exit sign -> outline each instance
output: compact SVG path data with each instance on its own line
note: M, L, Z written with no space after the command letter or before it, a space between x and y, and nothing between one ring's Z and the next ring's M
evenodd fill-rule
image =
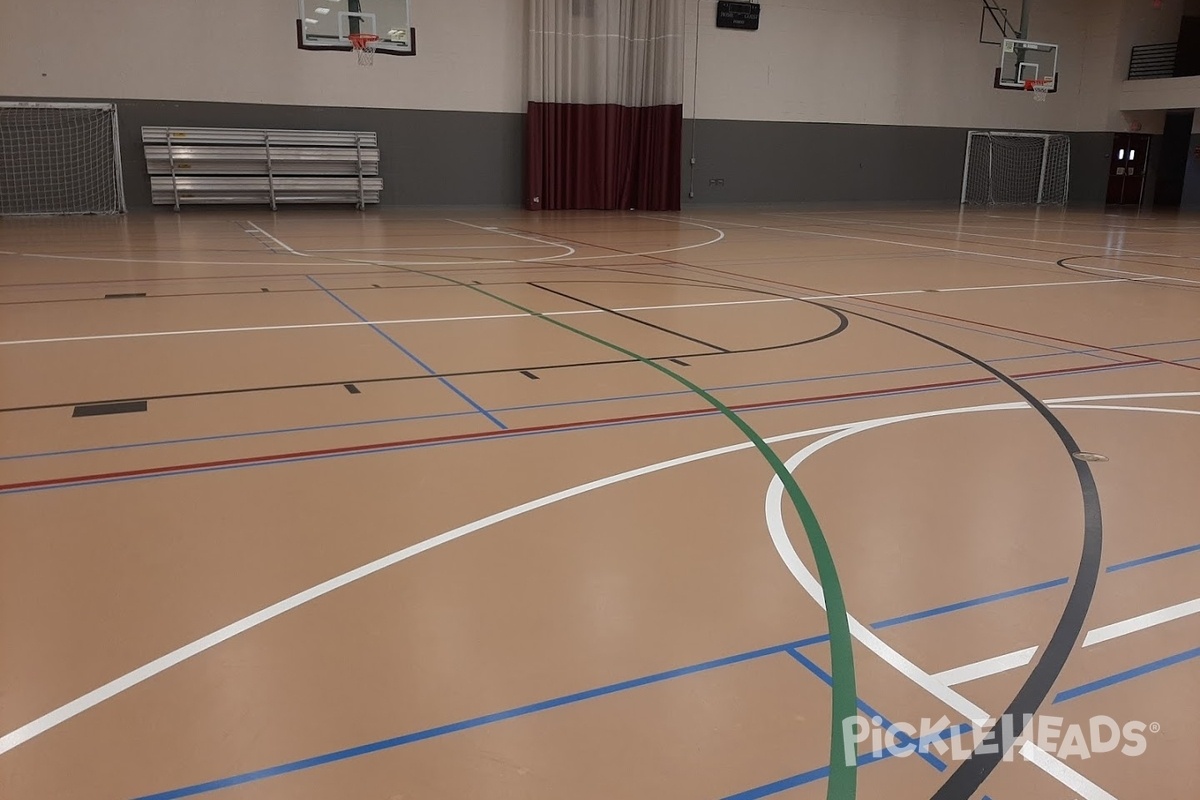
M760 7L759 3L741 2L731 2L727 0L718 0L716 24L718 28L730 28L746 30L755 30L759 29Z

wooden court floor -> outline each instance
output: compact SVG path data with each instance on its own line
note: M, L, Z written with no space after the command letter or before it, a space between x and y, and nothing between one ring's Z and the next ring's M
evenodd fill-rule
M718 210L665 214L189 210L118 218L0 220L0 799L183 798L326 800L709 798L1135 799L1200 797L1200 525L1200 217L1018 211Z

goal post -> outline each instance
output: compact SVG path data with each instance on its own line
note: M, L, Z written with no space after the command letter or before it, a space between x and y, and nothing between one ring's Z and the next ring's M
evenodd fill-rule
M1040 205L1065 206L1068 199L1070 164L1070 139L1068 135L997 131L969 131L967 141L960 203L967 205Z
M62 103L0 102L0 216L90 214L117 214L126 211L120 158L116 105L103 103Z

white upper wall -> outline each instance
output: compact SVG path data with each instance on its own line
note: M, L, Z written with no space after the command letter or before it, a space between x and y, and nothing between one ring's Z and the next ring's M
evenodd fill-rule
M524 106L525 0L411 0L412 24L418 32L416 57L378 56L374 68L360 68L350 52L308 52L296 48L296 0L38 0L6 3L0 30L0 95L51 97L160 99L335 106L387 107L475 111L520 111ZM68 31L74 43L45 44L48 20L56 31Z
M762 0L761 28L756 32L715 29L715 0L690 0L689 65L696 47L696 9L699 13L698 70L687 75L686 93L691 103L693 77L697 75L695 111L702 118L797 120L851 123L1074 130L1102 127L1107 119L1115 45L1104 40L1113 38L1117 25L1119 0L1037 0L1031 7L1030 40L1060 44L1058 92L1044 104L1035 103L1029 93L992 88L1001 48L979 43L981 0ZM1018 23L1020 2L1010 2L1012 22ZM989 22L984 35L997 41L1000 32Z
M1174 40L1185 0L1164 0L1163 9L1154 9L1150 0L1032 0L1030 39L1060 44L1060 90L1041 105L1027 93L991 88L1000 48L978 43L981 0L762 0L762 28L756 32L715 29L715 0L681 0L687 7L685 114L703 118L1070 130L1121 130L1129 123L1118 111L1131 45ZM419 53L414 57L378 56L374 68L360 68L350 53L301 51L295 45L296 0L40 0L7 5L0 28L0 96L122 98L478 111L522 112L525 105L526 0L410 0ZM86 45L48 48L29 32L44 29L49 18L60 29L87 31ZM1010 0L1015 21L1021 0Z

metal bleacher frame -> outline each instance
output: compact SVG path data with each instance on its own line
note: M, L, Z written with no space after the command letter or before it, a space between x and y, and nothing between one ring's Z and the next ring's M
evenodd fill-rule
M143 126L142 138L154 205L172 205L177 212L183 204L269 204L273 211L281 203L354 203L359 210L381 201L382 181L376 132Z

